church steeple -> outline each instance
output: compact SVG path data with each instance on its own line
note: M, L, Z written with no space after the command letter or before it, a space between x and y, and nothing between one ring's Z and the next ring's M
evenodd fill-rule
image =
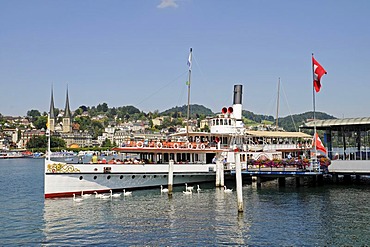
M68 86L67 88L66 97L66 101L64 115L63 117L66 118L71 118L72 114L71 113L69 102L68 90Z
M54 131L55 129L55 118L56 120L55 111L53 95L53 86L51 89L51 95L50 110L49 115L50 113L50 119L49 123L50 125L49 127L50 131Z
M55 109L54 105L53 92L53 88L51 88L51 95L50 110L50 118L55 119Z
M68 133L72 132L72 116L69 103L68 89L68 85L67 87L66 98L66 102L65 107L63 119L63 132Z

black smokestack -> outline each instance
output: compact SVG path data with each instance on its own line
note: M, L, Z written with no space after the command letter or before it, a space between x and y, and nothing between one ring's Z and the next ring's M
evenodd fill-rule
M234 106L236 104L242 104L242 85L234 85L234 95L233 102Z

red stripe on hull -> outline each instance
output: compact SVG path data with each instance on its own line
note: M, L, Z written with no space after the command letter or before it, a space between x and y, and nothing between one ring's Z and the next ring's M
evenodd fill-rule
M74 193L76 196L80 196L82 193L81 191L76 191L78 192L68 192L52 193L46 194L45 193L44 198L53 198L68 197L72 197ZM85 194L94 194L95 191L99 193L105 193L110 192L109 188L108 190L102 190L86 191L82 192ZM111 190L114 191L118 191L116 190Z

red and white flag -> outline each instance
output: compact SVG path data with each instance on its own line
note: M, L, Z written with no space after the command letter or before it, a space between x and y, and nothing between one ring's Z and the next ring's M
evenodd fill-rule
M313 79L314 87L316 92L319 92L321 87L321 83L320 81L322 76L327 73L323 67L315 60L313 56L312 57L313 75Z
M315 147L316 144L316 150L318 150L324 153L325 153L326 156L327 152L327 151L322 142L317 133L314 134L313 142L312 146Z

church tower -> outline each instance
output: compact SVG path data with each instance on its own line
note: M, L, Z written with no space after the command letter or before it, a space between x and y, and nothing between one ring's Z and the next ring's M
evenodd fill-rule
M66 133L71 133L72 131L72 116L69 104L68 88L67 86L66 101L64 113L63 120L63 132Z
M50 117L49 124L50 124L49 128L51 132L54 132L55 130L55 124L56 120L55 111L53 95L53 87L51 90L51 98L49 116Z

